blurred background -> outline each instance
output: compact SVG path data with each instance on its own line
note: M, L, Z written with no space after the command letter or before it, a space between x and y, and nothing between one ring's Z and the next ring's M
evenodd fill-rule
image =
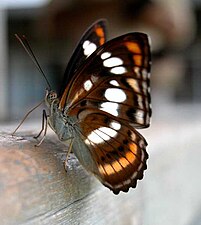
M69 58L80 37L88 26L99 18L106 18L108 22L108 37L112 38L130 31L142 31L150 35L152 42L152 73L151 77L153 112L152 127L142 133L148 138L150 159L145 184L145 196L141 219L142 223L134 223L149 225L161 224L194 225L201 224L201 197L200 174L201 142L200 138L201 130L201 32L201 0L103 0L19 0L15 1L9 0L0 0L0 100L1 104L0 111L0 119L2 123L20 120L27 111L41 101L45 94L46 83L14 36L15 33L26 35L44 71L53 87L57 90L59 86ZM33 113L32 117L41 117L41 112Z
M24 115L25 111L43 98L46 85L42 77L39 73L14 36L15 33L21 34L25 34L29 40L36 55L45 73L56 90L59 86L68 60L73 50L86 28L97 19L102 18L108 18L108 28L109 38L117 36L130 31L142 31L147 33L151 36L153 57L152 80L152 92L158 96L162 97L161 101L184 102L198 103L200 101L201 93L200 87L201 77L200 73L201 69L201 61L199 54L201 47L199 40L200 36L199 26L201 1L175 0L166 1L164 0L107 0L103 1L99 0L51 0L40 0L22 1L2 0L0 4L0 52L1 56L0 67L1 71L0 78L1 101L0 118L3 120L11 120L19 118Z

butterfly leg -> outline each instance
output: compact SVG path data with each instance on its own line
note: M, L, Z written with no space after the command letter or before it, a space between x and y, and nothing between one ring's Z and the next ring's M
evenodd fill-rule
M33 138L37 138L36 139L39 137L44 130L43 138L42 136L42 138L38 144L34 146L39 147L45 138L47 132L47 128L48 120L47 122L48 115L47 115L45 110L43 110L42 122L42 126L41 130L38 135Z
M70 143L68 147L68 152L67 150L66 158L64 163L64 167L67 172L67 166L69 154L71 153L74 139L73 137L71 140L70 138Z
M28 112L24 117L20 123L12 133L11 135L13 135L11 136L15 135L16 132L27 118L30 114L44 102L44 100L42 101Z
M40 137L40 136L43 131L45 127L45 121L47 121L47 117L48 117L45 110L43 110L42 119L42 127L38 135L33 137L36 139L39 137Z

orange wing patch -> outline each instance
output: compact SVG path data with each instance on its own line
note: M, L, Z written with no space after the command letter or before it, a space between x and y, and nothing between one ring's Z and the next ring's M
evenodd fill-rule
M133 153L134 154L136 155L137 153L137 145L133 143L130 143L129 146L129 148Z
M140 55L134 55L133 58L135 65L140 66L142 66L142 56Z
M102 27L97 27L95 30L95 31L98 37L99 35L100 39L100 45L103 45L105 42L105 36L104 31Z
M142 52L139 45L137 43L129 42L125 42L125 44L129 51L136 54L141 54Z

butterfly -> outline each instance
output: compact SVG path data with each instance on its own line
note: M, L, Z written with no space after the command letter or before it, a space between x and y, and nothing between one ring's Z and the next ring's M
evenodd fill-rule
M47 124L52 128L62 142L67 143L70 141L69 149L72 150L79 161L85 169L95 175L101 183L117 194L121 191L126 192L132 187L135 188L138 180L142 180L144 171L147 167L148 154L146 150L147 143L145 139L136 129L149 127L151 115L150 79L151 57L149 39L146 34L137 32L128 33L108 41L106 41L106 21L102 19L97 21L89 27L82 37L70 59L65 71L61 88L59 94L52 90L50 84L46 92L45 102L49 111L48 115L44 110L43 118L46 122L45 127L45 131L47 128ZM38 136L42 133L42 129Z

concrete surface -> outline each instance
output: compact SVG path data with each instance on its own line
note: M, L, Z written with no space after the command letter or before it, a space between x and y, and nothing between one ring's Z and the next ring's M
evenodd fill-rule
M49 217L49 212L39 215L40 224L45 224L46 217L53 225L60 213L60 219L63 214L65 219L71 215L71 224L100 224L151 225L201 225L201 158L201 105L183 104L157 104L153 105L153 118L151 128L139 131L146 137L149 144L147 149L149 153L148 167L143 180L139 184L138 188L120 196L114 196L92 178L91 178L79 167L79 163L73 159L72 166L74 169L70 172L71 178L75 177L79 181L74 174L82 174L81 184L76 183L76 189L78 194L65 194L70 200L66 202L62 200L63 207L63 211L55 211L53 202L48 202L53 204L50 209L54 212ZM6 132L10 131L13 125L4 124L0 128ZM67 183L72 186L72 179L62 177L62 182ZM22 128L21 134L29 132L28 126L25 123ZM31 130L40 130L39 123L35 123ZM57 168L62 168L59 161L54 158L55 162L59 165ZM54 190L53 194L55 202L57 194ZM81 217L75 219L72 213ZM50 179L52 173L45 178ZM63 196L61 189L59 198ZM37 207L43 207L44 212L46 205ZM81 214L78 210L83 208ZM49 130L48 135L53 135ZM70 209L66 206L65 204L70 205ZM86 188L90 186L90 191ZM45 143L47 146L48 138ZM69 223L60 223L64 225ZM72 196L76 196L75 200ZM84 203L85 207L81 207ZM45 153L40 153L44 156Z

